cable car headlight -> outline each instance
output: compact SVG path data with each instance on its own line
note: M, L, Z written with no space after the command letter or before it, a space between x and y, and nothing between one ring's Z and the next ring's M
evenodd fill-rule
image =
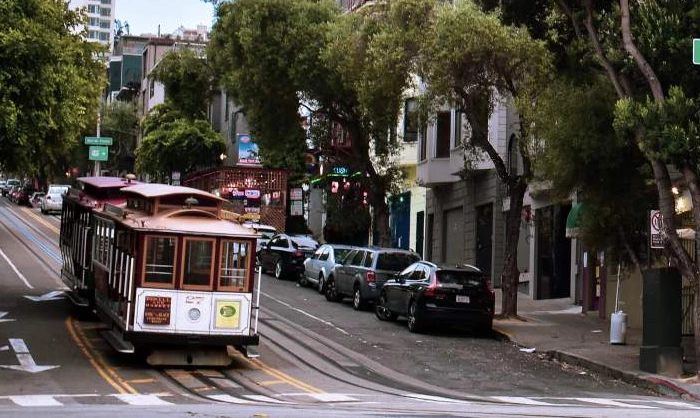
M191 321L195 321L199 320L201 316L201 312L200 309L196 308L191 308L188 312L188 316Z

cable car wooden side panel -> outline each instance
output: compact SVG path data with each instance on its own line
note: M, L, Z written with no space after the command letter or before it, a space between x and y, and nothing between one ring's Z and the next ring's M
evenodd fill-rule
M207 192L187 187L156 184L140 184L120 189L127 201L125 206L105 204L102 209L93 211L92 230L92 265L94 272L95 302L99 316L112 327L104 336L119 352L141 351L148 354L150 364L226 365L232 362L226 348L232 346L248 354L259 341L257 322L259 290L256 286L254 256L257 235L250 229L222 218L222 206L225 200Z
M130 178L112 177L82 177L77 179L80 188L71 188L64 197L63 202L59 243L63 262L61 273L61 279L70 290L68 295L72 302L79 306L87 307L94 304L94 285L92 263L92 222L94 209L102 208L106 202L113 205L122 205L126 203L126 199L121 196L120 190L124 187L140 183Z

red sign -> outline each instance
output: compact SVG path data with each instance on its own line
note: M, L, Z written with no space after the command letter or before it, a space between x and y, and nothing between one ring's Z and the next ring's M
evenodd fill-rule
M159 325L170 325L171 298L164 296L145 296L144 313L144 324Z

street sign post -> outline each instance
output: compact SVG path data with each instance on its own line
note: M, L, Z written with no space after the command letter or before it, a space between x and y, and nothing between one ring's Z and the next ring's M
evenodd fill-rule
M700 65L700 38L696 38L694 39L693 40L693 55L692 53L693 59L693 64L696 65Z
M113 138L111 137L101 137L97 136L99 137L85 137L85 144L88 145L94 145L109 146L113 145Z
M108 161L108 146L89 146L89 160L94 161Z

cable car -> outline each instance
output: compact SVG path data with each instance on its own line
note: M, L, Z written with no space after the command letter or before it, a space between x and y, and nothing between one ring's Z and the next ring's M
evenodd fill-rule
M126 185L119 189L119 196L125 203L106 201L92 209L89 236L92 243L91 260L94 302L98 315L109 328L102 334L117 351L124 353L142 352L150 365L204 365L225 366L232 362L228 349L232 347L249 356L258 356L253 347L259 344L257 329L259 289L256 285L254 260L257 235L254 231L230 220L233 216L222 208L226 200L204 191L187 187L148 183Z

